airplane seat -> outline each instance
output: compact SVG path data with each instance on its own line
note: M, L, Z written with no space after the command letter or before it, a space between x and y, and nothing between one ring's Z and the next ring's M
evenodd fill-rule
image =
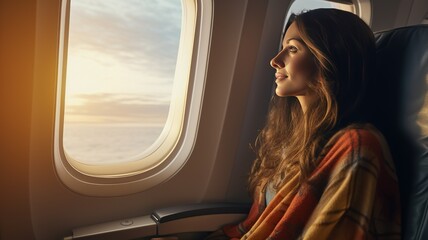
M427 92L428 84L428 25L417 25L393 29L375 33L377 51L376 68L378 85L377 92L381 97L380 102L376 103L375 124L383 133L388 142L394 159L399 183L402 208L402 228L403 239L410 240L417 240L428 239L428 96Z

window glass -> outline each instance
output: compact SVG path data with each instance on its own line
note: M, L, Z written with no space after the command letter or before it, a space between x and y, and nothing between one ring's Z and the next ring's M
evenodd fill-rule
M66 48L65 98L64 102L63 145L66 156L81 163L92 164L116 163L133 161L154 143L161 133L167 121L171 98L180 37L182 9L180 0L72 0L70 4L68 34Z
M354 13L356 13L356 11L354 5L350 3L345 2L341 3L337 2L332 2L324 0L295 0L291 5L286 18L286 22L288 21L289 17L292 13L297 14L301 13L303 11L312 10L310 9L327 8L335 8L347 11Z

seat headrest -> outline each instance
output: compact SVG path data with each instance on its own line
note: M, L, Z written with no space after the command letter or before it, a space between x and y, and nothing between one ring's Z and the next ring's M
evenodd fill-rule
M400 186L400 192L403 209L403 239L428 239L428 103L428 25L415 25L375 33L377 50L376 58L378 89L380 102L375 104L379 107L376 112L377 126L384 134L390 146L397 170L397 174Z

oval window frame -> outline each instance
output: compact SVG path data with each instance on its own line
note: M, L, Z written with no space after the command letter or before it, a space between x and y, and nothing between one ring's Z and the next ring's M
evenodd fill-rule
M205 77L212 26L212 16L213 6L210 0L182 0L182 24L172 98L169 114L163 131L158 139L138 160L121 163L111 163L103 165L87 164L72 159L64 150L62 141L63 133L65 86L64 82L65 76L64 66L65 68L67 29L69 18L70 0L62 0L61 5L61 18L60 22L57 88L57 98L55 118L54 149L54 164L57 173L62 182L69 188L78 193L91 196L117 196L134 193L148 189L172 177L183 167L190 155L195 143L205 82Z

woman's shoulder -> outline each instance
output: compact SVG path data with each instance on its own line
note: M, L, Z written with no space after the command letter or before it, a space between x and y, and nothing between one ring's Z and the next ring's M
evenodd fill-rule
M383 135L376 127L371 124L352 124L340 130L335 134L330 139L326 145L327 149L352 149L353 152L358 151L362 153L371 154L375 154L384 158L390 159L390 153L388 145Z
M329 142L339 142L349 143L357 141L356 143L365 145L368 144L376 144L374 143L381 144L386 143L382 133L374 126L371 124L368 123L364 124L352 124L337 131L331 138Z

